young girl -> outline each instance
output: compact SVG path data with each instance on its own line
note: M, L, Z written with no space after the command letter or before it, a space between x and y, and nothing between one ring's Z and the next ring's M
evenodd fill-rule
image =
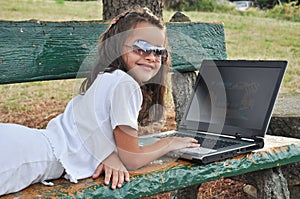
M169 60L166 48L166 37L165 28L161 21L147 9L138 9L121 14L113 20L109 28L105 31L100 39L98 48L100 59L80 88L81 94L73 98L68 104L64 113L51 120L45 130L33 129L14 124L0 124L0 195L18 191L34 183L61 177L64 172L64 177L75 183L80 179L92 176L95 178L105 171L105 183L112 181L112 188L121 187L124 181L129 181L129 176L126 169L133 170L141 167L171 151L187 147L198 147L197 141L192 138L164 138L153 144L142 147L138 145L138 122L146 121L150 119L149 109L158 104L164 106L165 83ZM161 117L162 111L156 111L150 116L157 120Z

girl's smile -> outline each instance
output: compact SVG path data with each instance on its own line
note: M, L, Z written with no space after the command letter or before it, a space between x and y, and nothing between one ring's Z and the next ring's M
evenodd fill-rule
M137 66L142 67L146 70L149 71L156 69L154 68L156 67L152 65L147 63L137 63Z

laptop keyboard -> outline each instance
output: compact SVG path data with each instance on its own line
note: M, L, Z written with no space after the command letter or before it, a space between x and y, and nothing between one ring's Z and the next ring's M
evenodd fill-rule
M194 137L194 138L198 140L198 144L199 143L201 147L205 148L214 149L218 149L234 145L239 144L239 142L227 140L215 139L204 137L198 136ZM189 135L187 134L186 134L176 133L176 136L184 137Z
M199 137L195 137L195 139L197 139L199 144L201 145L199 146L206 148L217 149L226 147L231 146L237 144L237 142L231 141L219 140L207 138Z

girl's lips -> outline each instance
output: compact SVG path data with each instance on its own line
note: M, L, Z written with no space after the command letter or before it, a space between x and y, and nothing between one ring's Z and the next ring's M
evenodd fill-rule
M140 64L136 64L141 67L142 67L153 70L155 67L149 64L142 63Z

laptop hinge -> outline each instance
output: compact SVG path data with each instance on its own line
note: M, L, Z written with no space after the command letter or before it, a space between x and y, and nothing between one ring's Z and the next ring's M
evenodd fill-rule
M240 133L236 133L235 136L235 137L237 140L241 140L241 134Z
M260 142L264 142L264 141L263 137L256 137L255 136L254 141L258 143Z

